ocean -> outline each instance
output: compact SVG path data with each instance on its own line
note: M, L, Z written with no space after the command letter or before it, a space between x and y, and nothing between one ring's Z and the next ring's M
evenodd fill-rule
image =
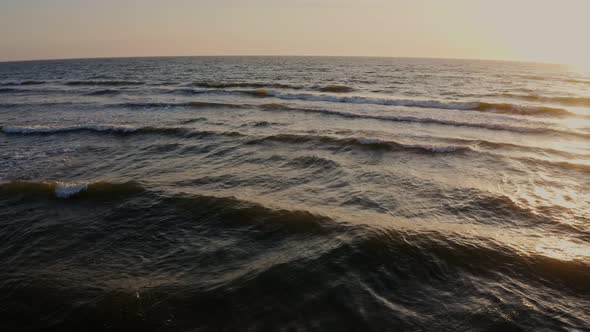
M464 60L321 57L176 57L0 62L0 328L4 331L429 331L590 331L590 74L559 65Z

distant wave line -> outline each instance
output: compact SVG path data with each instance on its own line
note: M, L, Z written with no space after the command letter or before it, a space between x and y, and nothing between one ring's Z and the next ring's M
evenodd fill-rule
M512 115L535 116L562 117L577 117L580 115L561 108L543 106L521 105L506 103L501 103L478 101L458 102L431 100L392 99L355 96L339 96L326 94L292 93L277 92L263 89L251 90L227 90L205 89L201 90L187 89L177 89L170 92L188 95L245 95L260 98L271 97L286 100L297 100L317 102L345 103L352 104L365 104L389 106L395 106L438 109L488 112Z
M544 127L528 127L489 123L480 123L462 122L458 121L429 118L424 118L411 116L375 115L353 113L347 112L333 111L322 109L298 108L291 107L278 104L268 104L264 109L272 111L290 111L314 113L347 118L378 120L383 121L404 122L430 124L442 125L460 127L466 127L486 129L490 130L509 131L518 133L539 134L555 134L573 136L583 138L590 139L590 134L578 132L566 131Z

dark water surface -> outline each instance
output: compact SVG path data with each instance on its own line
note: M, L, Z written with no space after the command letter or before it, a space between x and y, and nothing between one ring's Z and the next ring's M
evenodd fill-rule
M293 331L479 330L518 331L590 330L590 76L562 66L480 61L359 58L201 57L80 60L0 63L0 327L4 331L73 331L114 330L143 331L248 330Z

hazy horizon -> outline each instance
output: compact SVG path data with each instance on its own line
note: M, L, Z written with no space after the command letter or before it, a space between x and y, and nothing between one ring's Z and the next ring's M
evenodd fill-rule
M384 56L362 55L321 55L311 54L293 55L271 54L214 54L192 55L189 54L185 55L145 55L113 56L79 57L47 58L40 58L9 60L0 60L0 63L15 62L55 61L65 60L87 60L130 59L136 58L140 59L159 58L205 58L209 57L216 58L232 57L241 58L254 58L258 57L262 58L266 57L271 58L303 58L307 57L312 58L355 58L412 59L462 61L502 62L525 63L547 65L562 65L569 66L574 64L568 63L563 63L543 61L510 59L474 58L431 57L423 56Z
M401 0L388 1L380 0L355 1L317 0L275 1L267 0L239 1L235 0L203 1L172 0L165 3L154 0L143 1L127 0L85 1L57 0L45 2L6 0L0 8L0 61L39 60L89 58L173 56L349 56L497 60L573 64L587 67L590 57L590 46L580 41L583 31L590 31L590 24L584 17L590 10L590 3L580 0L571 0L565 4L555 1L540 2L525 0L514 3L504 0L491 3L484 1L453 0L442 3L432 0L411 1Z

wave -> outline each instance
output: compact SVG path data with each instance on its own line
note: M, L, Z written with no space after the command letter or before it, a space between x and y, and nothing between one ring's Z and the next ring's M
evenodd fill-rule
M491 130L508 131L519 133L542 134L555 134L573 136L581 138L590 138L590 134L578 132L565 131L544 127L528 127L489 123L475 123L429 118L423 118L408 116L385 116L333 111L320 109L295 108L274 103L276 104L272 104L262 105L261 108L265 110L276 111L291 111L313 113L357 119L364 119L385 121L418 123L442 125L460 127L478 128Z
M87 95L92 96L100 96L111 95L115 95L121 93L121 91L120 90L106 89L104 90L100 90L88 93Z
M128 133L135 132L142 129L137 127L127 126L97 125L75 125L77 126L57 127L41 126L19 127L1 127L2 131L6 134L21 134L25 135L30 134L48 134L70 132L83 131L106 132L113 132Z
M346 147L355 146L367 149L396 151L403 150L411 150L420 152L435 153L463 153L471 150L468 146L436 145L408 144L377 139L351 137L347 138L343 138L328 136L296 135L295 134L279 134L251 140L250 143L262 143L268 141L274 141L292 144L313 143L319 143L333 145L340 147Z
M353 96L336 96L321 94L310 94L302 93L298 94L280 93L265 91L265 94L258 94L263 96L273 97L285 100L299 100L325 102L361 104L368 104L392 106L401 106L427 108L450 109L476 109L479 105L479 103L471 103L459 102L453 103L437 101L415 100L406 100L386 99L365 97ZM244 91L245 94L250 94L253 92L248 91Z
M254 122L247 123L240 126L241 127L262 127L279 126L283 126L287 124L280 122L260 121L252 121Z
M40 135L90 131L88 132L119 134L154 134L175 136L182 137L199 137L201 138L213 136L240 137L246 137L246 135L236 132L195 131L187 128L167 127L140 127L124 126L102 125L85 125L81 126L55 127L34 126L28 127L2 127L2 131L6 134L21 135ZM405 144L396 142L365 138L342 138L327 136L299 135L290 134L282 134L259 138L251 139L249 143L269 141L278 141L290 143L299 143L312 142L334 144L345 146L355 145L375 149L400 150L416 150L425 152L438 153L463 152L472 150L466 146ZM184 122L189 123L196 121L203 121L204 118L200 118ZM266 126L270 123L255 123L254 126Z
M404 144L396 142L379 140L378 139L354 138L354 142L363 145L373 146L380 147L384 145L388 146L390 145L394 148L399 149L424 151L434 153L441 153L464 152L471 151L471 148L466 146L444 145L434 145L412 144Z
M542 116L565 117L574 117L578 115L564 109L541 106L528 106L518 105L507 103L497 103L479 102L479 105L472 110L481 111L489 111L497 113L519 115Z
M187 128L169 127L154 127L150 126L144 127L138 127L118 125L75 125L77 126L57 127L36 126L26 127L1 127L3 133L10 135L50 135L62 133L85 132L101 133L119 135L138 135L147 134L173 136L184 138L200 138L220 136L225 137L241 137L245 135L235 132L194 131Z
M74 105L78 106L87 104L88 103L78 102L41 102L39 103L0 103L0 108L7 108L28 107L38 107L59 106L70 106Z
M306 156L298 157L294 159L287 163L287 165L302 168L315 168L322 172L327 171L339 169L341 166L339 163L333 160L311 155L312 156Z
M143 85L144 83L145 82L133 81L126 81L116 80L114 81L71 81L64 83L65 85L74 86L124 86Z
M490 141L478 139L472 140L468 139L450 138L445 138L444 141L476 148L481 147L490 150L501 150L508 149L546 154L558 155L567 158L586 158L590 157L590 154L582 154L564 151L550 148L546 148L534 146L522 145L511 143L494 141Z
M143 192L145 189L141 186L133 182L123 183L97 182L69 182L47 181L36 182L34 181L12 181L10 182L0 183L0 193L15 195L22 195L33 194L47 195L58 198L86 197L101 198L113 198L117 196L123 196L135 194Z
M151 103L133 102L117 104L110 105L115 107L130 108L164 108L185 107L198 109L217 108L236 109L245 108L250 105L244 105L227 103L207 102L195 101L190 102L176 103Z
M283 209L226 196L177 194L171 195L147 190L136 183L120 183L100 182L78 183L16 181L0 184L0 192L12 196L45 195L55 199L91 199L108 200L140 194L148 200L152 216L174 216L181 226L185 221L190 227L197 219L204 228L197 231L212 229L229 229L232 234L249 234L256 239L272 235L282 239L303 234L308 239L315 237L324 244L327 239L342 235L337 246L329 246L313 256L306 256L307 260L315 259L314 265L323 266L337 257L340 263L353 270L371 266L412 274L418 268L421 272L415 277L438 275L452 278L457 270L464 270L479 276L505 274L517 279L537 281L543 285L580 291L584 296L590 292L589 274L590 268L587 262L552 258L537 249L538 242L508 228L503 230L474 224L460 225L417 220L409 221L384 216L386 223L380 223L378 218L374 221L346 222L355 217L331 217L301 209ZM507 197L490 195L474 190L459 190L455 193L460 200L444 208L457 212L478 210L485 214L496 213L509 218L497 218L500 223L504 219L527 220L531 223L552 221L542 217L538 218L529 210L521 208ZM140 208L128 204L121 204L116 210L124 215L135 216ZM305 158L299 161L305 164L323 163L329 167L338 166L315 158ZM250 279L270 269L266 267L256 272L248 269ZM392 253L397 257L402 257L401 264L385 264L392 260ZM301 257L295 254L289 261ZM278 267L273 263L267 267Z
M353 96L337 96L321 94L313 94L301 93L297 94L276 92L264 89L250 90L185 90L173 90L173 93L178 93L195 95L206 94L240 94L259 98L272 97L285 100L297 100L321 102L380 105L387 106L394 106L456 110L491 112L505 114L535 116L550 116L554 117L577 116L576 114L564 109L551 107L539 106L520 105L507 103L475 102L458 102L427 100L415 100L389 99Z
M514 238L515 243L507 244L497 242L492 239L478 238L457 234L450 236L444 232L431 232L427 235L423 232L418 232L414 234L398 230L394 228L385 228L381 229L372 229L362 236L355 246L363 255L377 261L387 260L391 253L410 256L412 262L428 262L429 268L434 268L442 273L449 267L454 268L464 269L478 275L490 275L498 279L498 273L529 281L534 280L548 287L563 290L563 287L585 294L590 293L590 265L584 262L555 259L538 252L533 248L527 252L520 251L518 247L518 234ZM441 262L445 268L439 271Z
M542 159L527 157L518 157L514 159L521 160L526 163L530 165L534 165L536 164L541 165L544 167L556 167L563 170L577 171L585 173L590 173L590 164L586 164L569 161L558 161Z
M108 105L112 107L129 108L138 108L142 109L151 108L163 108L180 107L184 107L188 105L187 103L168 103L148 102L129 102L125 103L115 104Z
M467 110L519 115L567 116L574 116L575 114L563 109L538 106L528 106L503 103L473 102L450 102L430 100L414 100L386 99L354 96L346 97L342 97L327 95L301 94L296 94L274 93L266 91L263 93L255 93L259 97L273 97L288 100L298 100L328 102L359 104L372 104L377 105L443 109L452 110Z
M547 102L561 104L569 106L585 106L590 107L590 97L571 97L549 96L529 95L507 94L502 94L501 97L504 97L516 99L520 99L530 101L534 101Z
M205 207L219 210L225 217L221 219L231 223L235 222L242 223L247 222L260 224L267 227L275 228L277 224L283 227L288 227L292 232L293 230L302 231L317 230L321 229L323 224L334 222L331 218L325 216L319 215L303 210L289 210L277 208L273 208L256 203L243 200L233 197L224 197L201 195L192 195L190 196L175 196L170 199L189 202L191 206L197 209L201 209ZM236 214L236 210L240 212Z
M208 119L204 117L200 117L198 118L188 119L181 122L181 124L189 124L199 122L203 122L208 121Z
M84 132L101 133L115 135L160 135L184 138L202 139L216 137L242 138L246 137L250 139L246 144L263 144L274 141L290 144L322 144L334 146L341 148L357 147L377 151L411 151L422 153L442 154L475 152L480 153L489 153L474 148L480 146L492 149L513 148L547 152L572 157L572 155L562 151L532 148L508 143L501 143L477 140L470 140L450 139L461 144L412 144L371 138L357 137L342 137L310 135L282 134L255 138L238 132L199 131L188 128L168 127L142 127L99 125L86 125L84 126L54 127L33 126L29 127L3 127L1 131L8 135L52 135L61 133ZM581 171L586 173L590 171L590 165L563 161L552 161L535 158L516 158L531 164L540 164L546 167L556 167ZM275 124L266 122L257 122L249 125L257 127L263 127ZM187 124L207 120L206 118L188 119L182 124Z
M561 161L557 162L552 162L550 163L555 164L560 167L568 169L577 170L587 173L590 173L590 164L583 164L571 162Z
M18 87L19 88L7 87L0 87L0 94L23 94L25 93L42 95L47 94L60 94L67 93L67 91L65 91L58 89L30 89Z
M226 103L204 102L197 101L193 101L188 103L180 104L181 106L185 106L193 108L244 108L247 106L243 105L234 104Z
M342 93L351 92L355 90L351 87L343 85L328 85L326 86L317 88L319 89L318 90L323 92Z
M248 90L230 90L208 89L176 89L170 90L166 93L191 96L196 95L245 95L253 97L268 97L272 96L272 92L268 90L264 89Z
M302 90L306 89L326 92L338 93L351 92L355 90L353 88L345 85L339 85L313 86L305 87L307 86L278 83L250 82L194 82L189 85L191 86L210 89L246 88L263 89L281 89Z
M528 75L524 75L520 77L531 80L544 81L558 81L567 83L582 84L590 84L589 80L578 79L572 78L562 78L552 77L542 76Z
M249 82L194 82L190 84L192 86L206 88L214 89L235 88L267 88L290 89L303 89L302 86L288 84L276 83L271 83Z
M0 86L21 86L38 85L45 84L45 82L43 81L32 81L32 80L30 81L14 82L0 83Z
M589 84L590 86L590 80L571 79L567 79L565 81L570 83L585 84Z
M20 89L10 88L0 88L0 93L21 93L29 91L29 90Z
M264 89L250 90L197 90L184 89L180 90L172 90L172 93L176 93L193 95L212 94L225 95L230 94L239 94L259 98L272 97L285 100L298 100L318 102L324 102L394 106L455 110L488 112L512 115L537 116L560 117L576 117L578 115L567 110L559 108L540 106L519 105L509 103L475 102L453 102L430 100L415 100L389 99L353 96L337 96L322 94L313 94L301 93L297 94L285 93L279 93Z
M263 89L257 89L259 90L247 91L241 91L241 93L254 97L262 98L274 96L274 93L270 91Z

